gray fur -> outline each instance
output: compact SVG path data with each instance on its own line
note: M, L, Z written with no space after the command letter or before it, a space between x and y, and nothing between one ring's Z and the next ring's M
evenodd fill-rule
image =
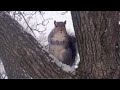
M76 37L73 37L67 34L65 26L66 22L67 21L63 22L56 22L55 20L54 25L55 23L55 27L51 32L48 37L49 49L49 53L51 53L53 55L59 60L65 64L72 66L73 62L74 64L76 54L75 39L72 39Z

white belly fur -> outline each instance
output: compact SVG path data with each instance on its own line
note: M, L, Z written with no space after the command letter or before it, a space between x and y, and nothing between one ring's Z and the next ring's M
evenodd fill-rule
M54 56L60 60L63 60L63 54L66 50L64 47L64 45L50 45L50 53L54 55ZM66 39L65 35L66 37L66 34L62 34L59 32L55 34L53 38L50 38L54 41L57 41L55 40L62 41Z

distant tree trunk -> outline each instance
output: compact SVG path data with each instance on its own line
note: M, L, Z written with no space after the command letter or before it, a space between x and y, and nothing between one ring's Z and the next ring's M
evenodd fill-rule
M2 61L5 68L5 70L9 79L16 79L21 78L25 79L26 78L72 78L72 75L63 71L55 64L49 61L53 60L52 59L46 51L44 51L42 46L29 34L25 32L18 22L12 19L9 15L4 12L0 12L0 57Z
M120 26L118 25L119 17L119 12L117 11L71 11L72 18L76 36L77 38L78 46L80 57L80 61L79 66L77 70L76 78L89 79L107 79L120 78Z

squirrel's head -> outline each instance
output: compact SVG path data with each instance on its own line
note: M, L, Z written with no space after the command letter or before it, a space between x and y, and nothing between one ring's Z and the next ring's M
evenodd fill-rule
M66 23L66 19L64 22L56 22L54 19L54 23L55 27L65 27Z
M57 22L54 20L55 29L61 31L61 32L66 30L65 26L66 24L66 20L63 22Z

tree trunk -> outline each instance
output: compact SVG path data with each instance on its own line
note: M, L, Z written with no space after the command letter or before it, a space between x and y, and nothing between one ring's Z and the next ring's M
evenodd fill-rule
M4 12L0 12L0 56L2 61L5 68L5 70L9 79L17 79L24 78L22 79L29 78L72 78L72 74L70 74L61 70L56 64L51 62L52 58L49 55L37 41L29 34L25 32L20 24L9 16L9 15Z
M119 12L117 11L72 11L71 13L76 36L77 38L78 46L80 57L80 61L79 66L77 70L76 78L89 79L105 79L120 78L120 32L120 27L118 23L119 19Z

